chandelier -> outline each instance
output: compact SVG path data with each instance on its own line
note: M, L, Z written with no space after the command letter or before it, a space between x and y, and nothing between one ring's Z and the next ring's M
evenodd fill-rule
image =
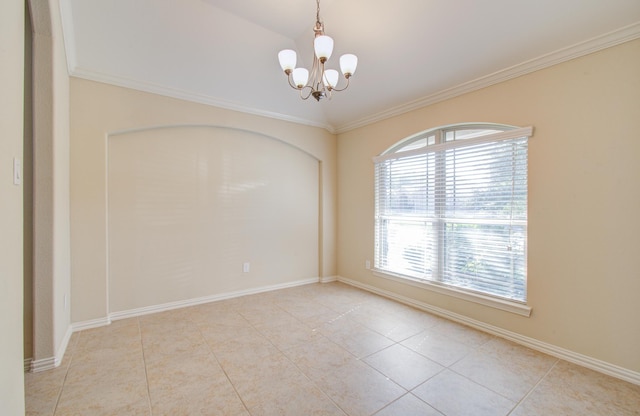
M311 72L304 68L296 68L296 51L289 49L281 50L278 55L280 65L287 76L290 87L300 91L300 97L305 100L312 96L318 101L326 97L330 99L333 91L342 91L348 88L350 78L355 72L357 65L357 56L352 54L345 54L340 57L340 67L343 75L346 80L346 85L341 88L337 88L339 77L338 71L334 69L325 69L325 64L333 52L333 39L324 34L324 26L320 19L320 0L316 0L317 5L316 22L313 29L315 34L314 41L314 57Z

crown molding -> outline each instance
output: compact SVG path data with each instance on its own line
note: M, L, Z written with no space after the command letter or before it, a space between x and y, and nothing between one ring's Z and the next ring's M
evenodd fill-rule
M635 23L605 34L524 62L465 83L446 89L437 92L418 99L354 121L335 126L336 133L339 134L415 110L474 91L524 75L561 63L636 39L640 38L640 22Z
M69 74L74 77L107 84L182 100L216 107L225 109L294 123L314 127L323 128L333 134L336 133L332 125L289 115L259 109L219 99L208 95L196 93L180 89L163 86L139 80L107 74L76 66L74 67L69 67Z
M334 127L328 123L324 123L280 113L258 109L227 101L207 95L164 86L130 78L122 77L95 71L79 66L76 52L75 31L73 23L72 8L69 0L60 0L59 11L62 24L62 34L67 64L67 71L69 75L78 78L160 95L187 101L269 118L285 121L307 126L323 128L331 133L336 134Z
M70 0L59 0L59 10L62 29L62 35L67 63L67 69L69 74L71 75L71 70L77 66L76 47L75 38L74 34L75 30L73 22L73 18L71 9Z
M77 66L73 36L69 25L71 21L66 3L61 0L61 13L65 29L64 38L69 75L75 77L169 97L259 116L280 120L313 127L323 128L333 134L340 134L446 100L524 75L614 46L640 38L640 21L605 34L541 56L493 73L434 93L398 106L349 122L337 126L275 112L257 109L206 95L159 85L144 81L106 74Z

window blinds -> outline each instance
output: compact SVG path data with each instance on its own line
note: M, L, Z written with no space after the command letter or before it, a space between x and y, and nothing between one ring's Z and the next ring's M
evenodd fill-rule
M531 127L501 132L471 139L443 143L375 157L375 266L378 270L414 279L423 280L518 301L526 301L527 184L527 143L532 131Z

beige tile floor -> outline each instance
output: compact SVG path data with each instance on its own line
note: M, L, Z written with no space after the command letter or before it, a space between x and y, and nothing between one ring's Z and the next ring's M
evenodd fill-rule
M113 322L110 326L74 333L60 368L26 376L27 415L217 415L365 416L462 415L476 416L491 415L640 415L640 387L589 370L340 283L308 285Z

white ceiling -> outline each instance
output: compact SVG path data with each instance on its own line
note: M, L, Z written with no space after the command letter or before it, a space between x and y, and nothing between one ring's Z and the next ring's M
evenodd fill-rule
M337 57L344 53L355 53L359 58L358 68L347 90L319 103L312 99L302 102L297 92L289 87L276 59L279 49L292 48L298 52L298 66L310 67L316 7L315 0L61 0L64 35L70 74L77 76L229 108L325 127L332 131L343 131L381 118L518 75L640 36L640 0L321 0L321 14L326 33L334 38L335 48L329 67L338 68Z

